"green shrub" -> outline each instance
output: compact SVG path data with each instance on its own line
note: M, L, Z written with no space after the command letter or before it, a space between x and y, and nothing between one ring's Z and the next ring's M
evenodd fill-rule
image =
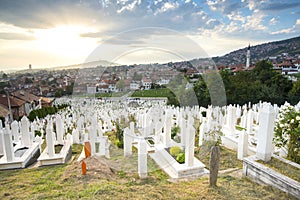
M40 120L41 119L47 116L48 115L52 115L56 113L60 110L65 108L69 106L68 104L63 104L61 105L57 105L53 107L45 107L40 109L34 110L33 110L29 113L28 117L31 122L35 120L37 116Z
M180 147L178 146L174 146L170 148L170 154L173 156L177 156L181 151Z
M117 141L116 139L116 144L119 148L123 148L123 130L121 129L119 124L117 122L116 125L116 135Z
M123 140L121 141L117 139L116 142L116 146L119 148L123 148L124 147Z
M185 154L183 153L179 153L176 157L176 161L182 164L183 163L185 162Z
M177 132L178 134L180 130L179 126L174 126L173 128L172 126L171 133L171 138L174 139L174 138L177 134Z
M288 159L299 164L300 164L300 111L289 105L284 105L284 106L280 111L278 119L280 120L276 121L275 133L273 141L277 147L284 148L288 149L287 150L287 159Z
M41 138L42 133L41 135L41 131L37 130L36 129L34 133L36 138L36 136L40 136Z

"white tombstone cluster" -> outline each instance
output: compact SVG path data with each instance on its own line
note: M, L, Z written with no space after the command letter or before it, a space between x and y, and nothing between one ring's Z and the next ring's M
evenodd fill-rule
M12 122L10 125L7 123L4 129L1 123L0 128L0 155L2 155L0 162L0 169L5 169L24 168L35 162L40 153L39 149L42 142L42 138L38 136L34 137L34 132L37 127L36 123L32 126L30 126L30 123L27 117L23 117L19 123L16 121Z
M70 133L65 136L65 134L64 123L60 114L55 115L55 126L56 130L54 132L53 127L53 123L52 118L47 119L49 120L47 124L46 125L46 147L39 158L38 159L39 166L62 164L67 162L71 155L71 146L72 142ZM59 146L60 145L62 147L59 152L55 152L55 146Z
M4 128L0 127L0 155L4 155L0 158L0 169L21 168L27 166L34 152L39 152L45 133L46 147L38 159L39 166L65 163L71 157L71 144L82 144L86 142L90 143L92 156L104 156L110 159L110 141L103 133L116 129L115 123L129 124L124 130L124 156L132 156L132 145L138 149L138 173L142 179L147 177L147 161L148 155L173 178L202 175L207 172L203 163L194 156L195 146L202 146L205 141L221 139L223 145L238 152L238 158L242 159L247 156L256 154L258 158L266 161L270 159L273 152L278 151L272 143L275 120L280 108L276 105L273 106L267 103L250 104L242 106L232 105L221 107L177 107L167 106L165 100L139 100L135 106L130 106L131 100L116 100L106 101L95 99L73 98L62 98L56 100L56 104L67 103L72 105L52 116L48 116L44 119L36 119L31 124L25 116L20 122L15 121ZM183 150L185 157L185 163L179 164L166 150L174 146L178 146ZM176 140L172 139L172 129L175 125L179 127L179 133L175 136ZM41 136L34 137L35 131L41 131ZM55 146L61 146L60 152L55 152ZM199 136L199 142L195 144L195 138ZM199 129L195 126L200 123Z
M207 140L216 140L220 137L223 145L234 150L238 151L238 158L241 159L246 156L256 154L260 159L268 160L275 149L272 142L275 118L279 111L279 108L266 103L251 104L242 106L236 105L232 105L221 107L215 107L209 106L208 108L198 107L192 107L178 108L166 106L164 101L148 101L140 102L139 106L130 107L124 102L113 101L104 103L98 100L86 99L84 105L78 100L72 100L72 108L76 107L74 116L77 116L76 128L72 131L73 142L82 142L86 140L90 141L93 155L101 151L95 150L95 141L101 144L110 142L106 139L101 140L102 133L113 128L113 122L119 122L121 118L128 118L130 116L135 119L135 123L130 123L129 127L124 129L124 156L131 156L133 144L138 150L139 159L138 166L138 172L141 177L146 177L147 166L143 163L147 163L147 154L157 162L160 167L165 168L169 175L175 178L198 174L205 173L204 166L201 162L194 157L194 149L196 144L200 146ZM180 146L185 151L185 164L179 164L172 159L166 154L165 149L173 146ZM179 126L180 131L177 135L179 141L175 142L171 137L171 131L173 126ZM194 126L195 120L199 121L200 125L198 134ZM199 137L199 143L195 144L195 137ZM97 116L99 120L98 129L96 126ZM155 144L149 144L150 139ZM100 154L104 154L103 148ZM84 115L81 113L90 113ZM88 137L85 137L87 132Z
M124 156L130 156L132 153L132 145L137 144L139 160L138 161L138 172L141 177L145 177L145 171L147 171L146 160L145 154L149 154L156 162L164 170L173 178L180 178L182 177L199 175L205 173L204 164L194 157L195 140L196 132L194 125L194 121L197 116L198 108L175 108L160 104L155 107L151 107L148 109L137 110L136 113L132 112L136 119L136 126L132 121L129 127L125 128L124 133ZM173 146L180 146L185 151L185 164L180 164L168 153L166 149ZM171 137L171 129L176 125L180 127L180 142L175 142ZM154 145L149 142L150 139L154 144Z
M201 145L205 139L206 134L213 130L217 130L221 132L222 145L223 145L238 152L238 158L242 160L243 157L256 154L258 158L265 160L269 160L274 151L280 151L276 149L272 143L274 133L275 121L276 117L279 112L279 109L277 105L272 106L270 103L259 103L259 104L239 106L231 105L220 108L218 107L214 108L210 107L206 110L206 116L200 126L199 145Z

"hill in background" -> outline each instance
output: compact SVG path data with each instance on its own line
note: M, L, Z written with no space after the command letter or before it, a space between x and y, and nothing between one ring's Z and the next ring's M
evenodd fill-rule
M300 56L300 36L293 38L279 41L271 42L253 46L251 46L251 61L253 64L260 60L264 59L268 59L270 57L275 57L279 58L281 57L283 53L287 53L289 56L296 57ZM218 57L214 57L212 58L216 64L217 66L222 65L228 66L241 64L246 62L246 54L248 46L244 48L240 49L229 53L223 56Z

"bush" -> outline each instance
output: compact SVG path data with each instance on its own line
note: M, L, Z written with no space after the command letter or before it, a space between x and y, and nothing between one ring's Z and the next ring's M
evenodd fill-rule
M121 129L119 124L117 122L116 125L116 135L117 141L116 139L116 144L119 148L123 148L123 130Z
M273 141L277 147L284 148L286 148L288 153L287 154L287 159L288 159L299 164L300 164L300 111L289 105L284 105L283 109L280 111L279 116L277 122L276 120L275 135Z
M40 109L34 110L33 110L30 112L28 117L31 122L35 120L37 116L40 120L41 119L47 116L48 115L52 115L56 113L60 110L65 108L69 106L68 104L60 104L62 105L58 105L53 107L45 107Z
M42 134L41 131L37 130L35 130L34 134L36 138L36 136L40 136L41 138Z
M177 132L178 134L180 130L179 126L174 126L173 128L172 126L171 133L171 138L174 139L174 138L177 134Z
M118 148L122 148L122 150L124 146L123 141L124 140L121 141L117 139L116 141L116 145Z
M53 106L58 109L62 109L66 108L70 106L69 104L62 104L58 105Z
M170 154L173 156L177 156L181 151L180 147L178 146L174 146L170 148Z
M180 163L181 164L185 162L185 154L183 153L179 153L176 157L176 161Z

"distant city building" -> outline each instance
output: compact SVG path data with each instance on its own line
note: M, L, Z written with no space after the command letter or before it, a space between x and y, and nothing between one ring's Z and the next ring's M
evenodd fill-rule
M158 85L167 85L168 84L170 80L168 79L162 78L156 82Z
M132 81L130 84L130 90L138 90L140 87L140 82L138 81Z
M96 86L87 86L87 94L95 94L96 92Z
M152 88L151 87L152 81L149 79L144 77L143 79L142 77L142 82L141 80L143 88L144 90L148 90Z
M30 63L29 65L29 70L33 69L32 68L32 65Z

